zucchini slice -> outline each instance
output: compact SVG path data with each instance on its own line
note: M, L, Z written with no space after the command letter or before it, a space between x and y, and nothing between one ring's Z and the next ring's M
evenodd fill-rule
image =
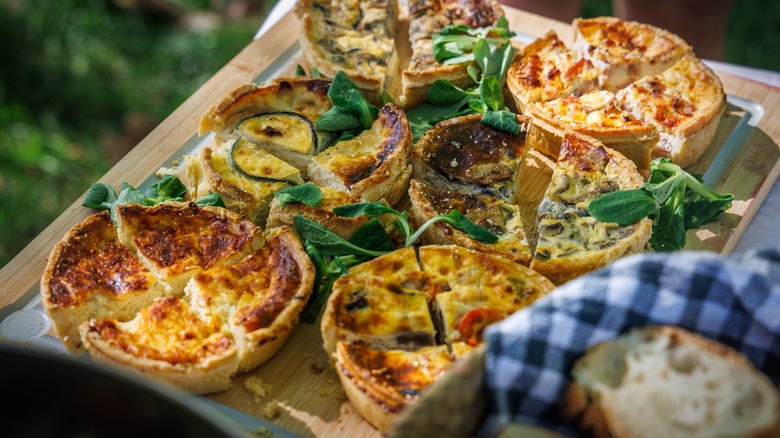
M292 153L307 155L314 153L317 147L317 136L313 124L308 118L293 112L278 112L254 115L243 120L236 125L236 132L242 136L277 155L282 151L288 151Z
M233 171L242 176L253 181L266 182L286 182L292 184L303 184L303 180L300 173L300 170L273 155L252 142L242 138L237 138L230 147L229 160L229 165Z

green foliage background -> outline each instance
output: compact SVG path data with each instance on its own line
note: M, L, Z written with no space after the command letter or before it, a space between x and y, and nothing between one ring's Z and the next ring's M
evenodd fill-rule
M250 41L275 0L256 1L249 13L230 15L231 7L242 2L235 0L0 0L0 173L0 267L4 265L74 201L152 127L161 121ZM727 62L780 71L780 3L773 0L733 1L727 45ZM586 0L582 16L611 15L611 0ZM211 25L204 28L187 24L206 18ZM133 128L135 120L145 121L140 128Z

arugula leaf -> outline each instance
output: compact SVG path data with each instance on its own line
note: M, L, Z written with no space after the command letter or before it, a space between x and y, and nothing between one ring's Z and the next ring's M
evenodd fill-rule
M389 252L393 251L395 248L390 237L385 230L384 226L376 219L373 219L362 226L357 230L350 240L350 242L356 245L369 250Z
M296 202L300 202L310 206L315 206L319 205L322 199L322 192L319 187L311 183L306 183L281 190L274 193L278 205L281 206Z
M294 226L296 230L303 239L309 241L318 248L321 254L338 256L351 254L377 257L386 253L385 251L376 251L363 248L356 245L342 238L316 222L304 217L300 215L295 215L293 221Z
M428 228L435 223L441 221L445 222L465 232L470 237L478 241L488 243L493 243L499 240L497 236L484 228L474 223L458 211L453 209L450 213L434 217L425 222L407 241L414 242Z
M515 114L510 111L503 110L501 111L491 111L485 112L481 120L485 124L499 130L511 133L516 135L520 132L521 128L520 124L517 121Z
M466 99L448 106L438 106L430 104L421 104L414 107L410 110L406 112L407 117L413 136L413 141L416 142L421 138L438 122L463 115L475 113L468 105L469 98Z
M474 98L480 95L474 90L464 90L456 86L449 80L439 80L433 83L428 91L428 98L431 104L442 107L458 104L462 106L464 100Z

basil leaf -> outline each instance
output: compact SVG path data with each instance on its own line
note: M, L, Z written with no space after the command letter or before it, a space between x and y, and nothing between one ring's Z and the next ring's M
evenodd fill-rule
M496 129L516 135L520 132L521 127L516 118L515 114L506 110L500 111L489 111L484 114L481 120L483 123Z
M115 202L117 198L113 188L106 184L100 183L93 183L90 187L81 206L95 209L106 210L110 209L111 205Z
M588 211L591 216L603 222L616 223L622 226L633 224L640 220L657 211L659 207L655 199L647 192L641 189L635 189L633 190L620 190L606 194L592 200L588 206Z
M295 229L304 240L308 240L317 247L321 254L326 255L347 255L354 254L371 256L375 257L388 253L384 251L375 251L362 248L350 242L335 234L321 225L300 215L295 215L293 222Z
M348 205L340 206L333 208L333 213L340 217L353 218L360 216L364 214L370 217L376 217L386 213L395 214L399 213L385 204L385 203L378 201L372 202L362 202Z
M215 192L211 192L195 201L195 204L202 207L205 206L212 206L226 208L223 200L220 194Z
M274 193L278 205L281 206L296 202L300 202L310 206L315 206L319 205L322 199L322 192L319 187L311 183L306 183L281 190Z
M498 236L494 234L482 227L474 223L458 211L453 209L450 213L441 217L443 221L448 223L462 230L470 237L478 241L486 243L493 243L498 241Z

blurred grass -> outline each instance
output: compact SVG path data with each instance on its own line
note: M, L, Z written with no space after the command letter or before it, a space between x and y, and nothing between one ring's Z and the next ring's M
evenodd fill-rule
M132 147L250 41L274 0L259 2L231 0L57 0L0 0L0 139L0 267L4 265ZM769 0L733 1L726 55L727 62L780 71L780 2ZM611 0L586 0L583 16L611 15ZM253 3L255 10L240 10Z

